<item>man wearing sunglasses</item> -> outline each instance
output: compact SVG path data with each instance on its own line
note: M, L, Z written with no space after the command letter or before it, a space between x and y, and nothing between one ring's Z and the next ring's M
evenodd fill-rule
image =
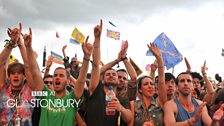
M45 83L47 87L52 91L54 91L53 84L52 80L53 82L53 76L52 75L48 75L43 78L44 82L44 85Z

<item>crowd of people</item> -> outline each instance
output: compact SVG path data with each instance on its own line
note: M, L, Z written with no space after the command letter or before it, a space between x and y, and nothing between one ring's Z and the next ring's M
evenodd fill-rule
M100 23L94 27L94 43L90 44L87 37L85 41L82 45L83 59L80 63L76 54L69 63L69 58L66 54L66 45L62 47L62 51L64 58L64 67L57 67L51 75L50 71L52 64L52 59L48 58L44 75L41 72L36 59L37 55L32 46L32 29L29 27L29 34L22 33L22 24L20 23L18 28L9 28L7 32L9 37L0 55L0 125L3 126L95 126L194 126L224 126L224 89L222 85L224 81L219 83L222 86L217 86L217 83L210 80L206 73L206 60L203 65L200 72L192 72L189 63L185 57L185 61L187 68L183 68L183 72L176 77L171 73L164 73L164 63L161 52L155 43L148 44L148 48L152 52L156 59L151 66L151 74L138 76L134 68L127 57L128 42L126 41L123 47L118 53L117 58L101 67L100 62L100 57L101 35L103 23L100 19ZM19 48L23 63L15 62L9 63L10 53L15 48ZM112 101L105 101L107 92L110 90L109 86L117 96L112 97ZM115 70L113 67L120 62L124 63L125 69L119 69ZM106 109L115 110L113 114L107 116ZM89 65L92 65L91 73L88 73Z

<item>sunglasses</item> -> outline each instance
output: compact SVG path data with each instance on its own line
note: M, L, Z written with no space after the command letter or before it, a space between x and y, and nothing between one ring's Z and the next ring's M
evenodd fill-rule
M48 84L52 85L53 84L52 81L44 81L44 83L48 85Z

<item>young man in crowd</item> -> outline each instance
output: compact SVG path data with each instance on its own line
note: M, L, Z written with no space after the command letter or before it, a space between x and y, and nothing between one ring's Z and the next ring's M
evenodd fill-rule
M19 124L23 125L30 126L32 125L32 121L31 117L32 113L32 108L30 102L33 98L31 95L31 91L35 89L34 88L32 84L32 79L29 68L30 68L27 62L28 60L26 54L26 50L21 37L22 28L22 24L20 22L19 27L20 28L8 29L8 34L11 40L7 40L6 43L5 47L1 53L0 56L0 76L1 74L0 81L0 125L4 126L7 125L14 125ZM10 56L10 54L13 48L17 47L18 46L22 56L24 63L24 65L20 63L16 62L8 65L7 62ZM9 83L6 82L6 72L7 74L7 78ZM7 73L6 71L7 68Z
M56 94L51 94L51 92L45 85L44 87L44 82L42 79L41 73L38 66L37 62L35 58L33 49L31 45L32 45L32 33L31 28L29 29L30 33L24 35L24 39L27 51L27 55L29 59L29 64L32 68L31 70L33 81L34 82L36 91L40 91L43 93L45 92L46 95L37 97L35 98L39 99L41 108L41 113L39 125L44 126L72 126L74 125L74 121L78 106L79 102L83 92L86 75L88 69L89 59L91 55L92 51L92 45L88 43L88 36L85 42L82 46L83 51L84 55L83 63L80 72L80 74L77 80L76 85L73 91L66 95L66 85L69 83L70 77L69 73L64 69L66 68L59 67L55 69L53 76L53 85L55 93ZM54 100L54 104L49 102Z
M213 117L213 119L210 118L208 114L207 108L205 106L206 103L203 103L202 101L195 99L191 96L191 91L193 88L193 80L192 76L188 73L187 72L183 72L178 75L176 80L178 92L179 92L178 97L174 99L167 102L164 107L164 117L165 125L173 126L175 125L179 125L181 126L186 125L190 126L195 125L193 126L210 125L217 125L217 119Z
M115 100L109 103L108 102L108 107L116 110L116 114L112 116L110 116L106 115L106 111L105 94L109 91L108 87L109 85L113 86L113 90L116 94L117 90L118 76L116 71L112 69L107 69L103 75L103 83L105 84L99 83L100 77L100 70L99 66L100 60L100 38L102 30L102 19L99 26L98 24L94 29L94 34L95 38L94 45L93 56L92 71L90 83L89 88L90 96L88 100L88 104L87 106L88 110L87 115L87 125L90 126L113 126L118 125L119 121L118 122L119 114L120 112L121 114L121 122L129 123L132 119L132 115L130 109L129 110L130 104L128 100L124 100L123 103L125 104L122 104L119 98L115 98Z
M173 74L169 73L165 73L165 84L167 88L167 99L168 101L172 99L174 99L176 90L175 78Z

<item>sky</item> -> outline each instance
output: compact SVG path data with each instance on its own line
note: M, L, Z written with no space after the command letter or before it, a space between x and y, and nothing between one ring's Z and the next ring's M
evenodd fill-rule
M224 0L147 0L78 0L19 0L0 0L0 49L2 50L4 46L4 40L8 38L7 33L7 28L19 27L19 22L21 22L23 26L23 33L28 33L28 28L31 27L33 32L33 48L38 54L38 62L41 69L43 69L42 64L44 46L46 46L47 52L47 56L50 55L50 50L62 55L62 50L63 45L68 45L66 52L68 56L73 57L77 52L79 60L81 60L83 56L81 46L76 45L69 43L69 40L74 27L77 27L85 36L90 35L89 42L93 44L94 38L93 33L93 29L99 22L101 18L103 21L103 32L101 38L101 60L106 63L116 59L121 45L122 40L128 40L129 44L127 56L132 58L136 63L144 72L143 74L147 74L145 70L145 66L154 62L155 58L153 57L146 56L146 52L148 49L147 44L154 41L157 36L163 32L168 36L182 55L187 58L191 65L192 71L200 72L201 67L206 59L207 67L208 67L207 74L214 79L214 75L217 73L224 78L224 73L223 68L224 62L224 58L221 54L224 47ZM114 40L106 37L106 29L118 31L121 33L121 40ZM173 74L177 76L180 72L186 71L184 60L175 66ZM22 61L18 48L15 48L11 53L22 62ZM110 26L108 22L109 21L113 22L117 27ZM60 38L55 38L56 31L60 34ZM52 69L58 66L57 64L53 64ZM120 68L124 67L122 62L120 64ZM172 72L172 69L164 71L167 72Z

